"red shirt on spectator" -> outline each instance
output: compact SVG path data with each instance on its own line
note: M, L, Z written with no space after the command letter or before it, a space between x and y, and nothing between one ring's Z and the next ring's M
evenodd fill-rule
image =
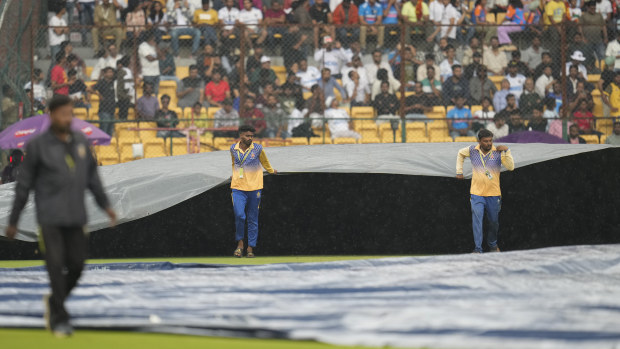
M230 91L230 88L228 82L222 79L217 85L214 81L208 83L205 88L205 96L210 96L214 102L223 102L226 98L226 93Z
M250 125L256 129L258 134L259 133L266 128L266 123L264 115L259 109L255 108L253 110L245 111L241 114L241 119L243 120L242 124Z
M578 110L574 112L574 120L580 130L587 131L592 129L593 114L589 111L584 112L580 110Z
M52 70L51 73L51 81L58 85L67 83L68 82L68 78L66 73L63 67L59 65L55 65ZM69 95L69 86L64 86L66 87L59 88L55 90L54 89L54 94Z
M345 23L345 11L343 6L341 2L335 9L333 13L333 23L342 25L343 24L359 24L359 16L358 12L359 12L358 8L355 4L351 3L349 9L349 14L348 21L349 22Z
M281 18L281 17L286 15L286 12L285 14L284 10L275 11L271 9L269 9L265 11L264 18L271 18L276 19Z

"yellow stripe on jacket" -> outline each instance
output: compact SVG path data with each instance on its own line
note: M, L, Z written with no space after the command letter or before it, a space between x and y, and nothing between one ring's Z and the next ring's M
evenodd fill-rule
M241 150L238 143L232 146L231 145L232 174L231 188L243 191L253 191L263 189L263 168L270 173L274 173L274 171L262 147L263 146L253 144L245 151ZM243 159L245 156L246 159L241 166L239 158ZM241 172L243 172L243 178L241 178Z
M479 145L464 148L460 150L457 157L456 170L457 174L463 174L463 165L465 158L469 157L472 164L473 172L470 193L474 195L487 197L488 196L501 196L500 183L500 173L502 165L510 171L514 170L514 161L510 150L503 152L498 151L494 146L489 153L483 156ZM486 173L488 171L493 178L489 179Z

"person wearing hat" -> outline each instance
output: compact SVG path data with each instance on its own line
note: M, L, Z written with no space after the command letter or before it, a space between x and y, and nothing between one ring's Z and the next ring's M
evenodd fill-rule
M271 68L271 61L270 57L266 56L262 56L260 60L261 65L261 69L256 69L250 76L250 82L252 86L257 87L262 87L265 83L269 83L273 84L280 85L280 83L275 73Z
M590 51L595 53L598 59L605 57L605 43L608 42L608 38L605 20L601 14L596 12L596 1L588 1L585 5L586 9L580 20L581 29L587 46Z
M571 65L572 66L577 66L578 70L578 74L580 78L585 79L587 79L587 70L584 64L583 63L586 59L582 51L574 51L572 55L570 57L571 61L566 63L565 70L566 68L566 74L569 74Z
M331 36L325 36L323 39L323 46L321 49L315 50L314 59L319 65L321 69L325 68L329 69L333 77L337 79L342 78L341 69L348 61L348 56L346 52L338 41L334 42Z

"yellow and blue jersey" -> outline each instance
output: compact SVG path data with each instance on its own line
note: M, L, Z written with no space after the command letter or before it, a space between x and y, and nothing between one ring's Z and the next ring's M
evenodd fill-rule
M243 191L255 191L263 188L263 168L270 173L275 173L270 164L264 151L262 145L253 143L245 152L240 148L239 143L235 143L230 149L232 160L232 166L233 174L231 184L231 188Z
M510 171L514 170L514 160L511 154L510 150L503 152L498 151L494 146L485 156L482 152L479 145L475 146L472 146L461 149L458 154L456 170L457 174L463 174L463 163L465 158L469 157L472 164L473 171L470 194L481 196L501 196L500 183L500 178L501 166L503 165ZM487 174L487 170L491 177L490 179Z

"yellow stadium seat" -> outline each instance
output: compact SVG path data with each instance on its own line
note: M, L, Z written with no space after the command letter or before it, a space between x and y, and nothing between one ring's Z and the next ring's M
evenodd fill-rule
M410 129L408 127L406 132L407 134L407 140L408 142L410 138L426 138L426 130L423 128L416 128Z
M428 130L429 136L431 140L431 142L434 142L434 139L449 137L448 129L446 128L433 128Z
M154 158L167 156L166 150L162 140L161 144L145 144L144 147L145 158Z
M217 138L213 138L213 147L217 150L228 150L230 147L235 141L235 140L230 138L216 137Z
M332 144L332 139L326 136L324 140L323 137L311 137L309 143L311 145L331 144Z
M88 118L88 110L85 108L74 108L73 111L74 117L78 119L85 120L89 119Z
M588 74L587 79L587 81L593 84L597 84L600 79L600 74Z
M177 66L176 69L176 76L182 79L189 76L189 66Z
M179 155L184 155L188 153L186 145L174 145L173 143L172 154L170 154L174 156Z
M84 70L84 74L88 79L92 75L93 67L91 66L86 66Z
M452 137L446 136L439 136L435 137L432 137L430 138L430 142L435 143L452 142L454 142L453 141Z
M420 136L409 133L412 131L408 132L407 133L407 143L427 143L429 142L429 138L425 136Z
M286 141L282 139L278 139L275 138L271 139L263 139L262 142L263 146L268 147L281 147L286 145Z
M286 74L286 67L284 66L272 66L271 69L275 72L273 73L280 74Z
M124 163L130 161L136 160L137 159L133 157L133 149L131 144L127 144L129 145L123 145L120 149L120 159L122 163Z
M600 144L605 144L607 137L607 135L601 135L600 138Z
M289 145L308 145L308 139L304 137L294 137L289 139L290 141L291 142L287 144Z
M357 140L355 138L351 138L339 137L341 138L337 138L333 139L333 144L357 144Z
M394 138L396 139L396 143L401 143L402 141L402 132L396 132L395 136L395 138L393 133L389 133L385 132L381 137L381 143L394 143Z
M486 16L486 21L489 23L496 23L496 18L494 13L487 13Z
M364 144L381 143L381 139L375 135L374 136L368 135L363 135L362 140L361 138L361 143Z
M480 105L474 105L472 106L471 107L471 113L474 114L478 111L481 111L482 110L482 106Z
M581 135L581 136L585 141L586 139L587 144L599 144L599 139L598 135Z
M376 128L374 129L363 129L360 131L359 131L363 138L370 137L378 137L377 129Z
M444 115L446 114L446 111L444 106L434 106L432 112L433 113L438 113Z
M473 143L477 142L477 141L476 137L455 137L454 141L457 142L470 142L468 143L475 142Z
M120 143L121 140L130 139L130 140L139 139L139 133L136 131L129 130L125 128L120 128L116 133Z
M501 90L501 81L505 79L505 76L501 75L493 75L488 77L495 85L498 91Z

